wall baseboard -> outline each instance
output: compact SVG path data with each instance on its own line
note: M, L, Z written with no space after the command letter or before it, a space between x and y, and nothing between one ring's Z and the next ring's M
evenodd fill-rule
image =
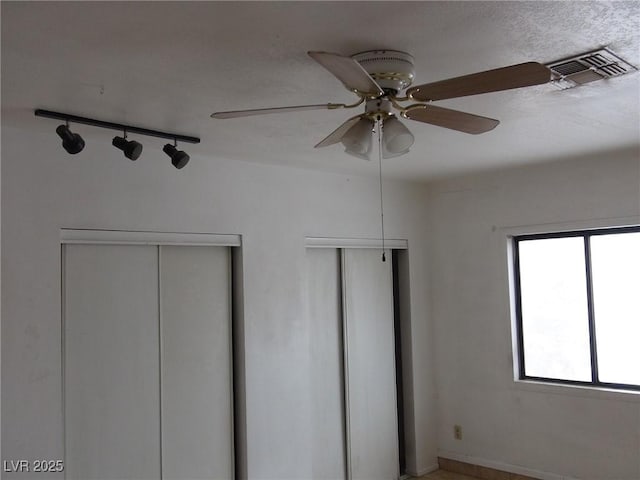
M439 465L436 463L416 471L409 471L408 469L406 473L412 477L420 477L427 474L435 471L439 469Z
M511 474L508 480L579 480L574 478L521 466L504 463L452 452L440 451L438 455L439 462L444 459L440 464L440 468L444 470L448 470L467 475L471 474L479 478L483 478L482 474L489 470L487 478L502 478L500 472ZM468 468L478 467L473 474ZM465 464L470 465L470 467L464 467ZM454 470L458 468L463 471ZM455 464L463 464L459 466Z

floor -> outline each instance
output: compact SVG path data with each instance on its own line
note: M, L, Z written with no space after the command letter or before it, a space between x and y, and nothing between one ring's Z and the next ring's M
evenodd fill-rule
M415 477L415 480L478 480L477 478L461 474L451 472L443 470L438 470L420 477Z

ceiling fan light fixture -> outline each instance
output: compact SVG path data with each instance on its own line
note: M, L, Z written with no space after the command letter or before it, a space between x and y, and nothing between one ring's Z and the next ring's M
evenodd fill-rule
M383 135L382 139L383 149L383 154L384 158L389 158L401 155L408 152L415 140L413 135L405 125L394 116L392 116L384 120L383 125Z
M345 149L345 153L346 153L354 157L358 158L362 160L370 161L371 159L369 154L370 152L366 154L362 154L352 150Z
M342 83L347 89L359 97L359 102L350 105L334 103L216 112L210 115L215 118L232 118L275 113L323 109L353 108L365 103L365 112L347 120L314 147L325 147L342 142L346 153L362 158L371 156L374 122L383 122L380 129L385 131L378 135L380 158L391 158L408 153L414 142L414 136L396 117L396 110L404 118L461 132L475 135L492 131L500 122L495 119L430 105L435 101L508 90L548 83L551 79L551 70L546 65L533 61L413 86L415 72L413 58L409 53L392 50L369 50L349 57L324 51L309 51L309 55ZM400 104L406 101L417 102L406 107Z
M345 148L345 152L362 158L362 156L367 157L372 147L372 132L374 122L370 119L363 117L348 130L341 140L341 141Z
M387 151L383 149L382 155L383 159L388 159L392 158L399 157L408 153L409 153L410 149L407 149L403 151L396 153L392 153Z

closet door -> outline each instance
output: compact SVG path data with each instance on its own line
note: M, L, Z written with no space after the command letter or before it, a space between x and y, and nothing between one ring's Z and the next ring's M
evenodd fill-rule
M307 249L308 286L308 301L311 341L312 383L312 412L313 430L312 434L313 478L320 480L343 480L346 475L345 440L343 354L343 330L341 306L340 252L336 249Z
M381 251L370 249L344 249L343 254L343 288L345 333L348 447L350 480L396 480L399 476L394 331L393 286L391 252L386 252L387 262L381 262Z
M103 479L233 479L233 438L230 279L230 253L227 247L170 247L119 245L65 245L64 322L66 478L82 480Z
M198 247L160 246L161 315L162 335L161 341L162 397L162 476L166 479L233 479L233 441L230 278L230 253L227 247Z
M159 385L157 248L151 246L87 245L65 245L64 250L64 329L63 333L65 372L65 424L66 478L79 480L136 478L137 479L160 479Z

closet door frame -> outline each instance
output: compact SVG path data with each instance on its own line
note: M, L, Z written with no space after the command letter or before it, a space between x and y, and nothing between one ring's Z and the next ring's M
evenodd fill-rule
M145 245L160 246L165 245L188 246L213 246L242 247L241 235L227 234L201 233L187 233L140 231L108 230L76 229L60 229L60 244L100 244L123 245Z
M234 287L241 286L241 279L234 279L234 267L239 266L234 258L241 259L241 255L234 255L234 247L242 247L242 236L232 234L192 233L82 229L60 229L61 275L61 334L60 338L61 358L61 377L63 444L63 462L67 461L66 406L66 327L65 323L66 275L65 245L142 245L156 247L158 258L158 275L160 271L161 246L204 247L230 247L229 258L230 313L229 318L230 343L231 413L231 465L234 479L238 472L238 454L236 434L236 404L240 399L236 398L236 386L235 388L236 373L234 368L236 343L241 343L241 339L234 339L234 323L237 317L233 310ZM162 376L162 347L161 332L160 337L159 350L160 374ZM158 311L158 327L162 328L162 314ZM160 419L162 418L162 398L159 397ZM162 450L162 424L160 420L160 446ZM160 472L162 476L162 454L160 452ZM158 286L160 292L160 282Z
M382 250L384 244L384 249L395 250L406 250L409 248L407 239L385 239L383 243L382 239L355 238L321 237L305 237L305 248L324 248L347 249L351 248L362 249L378 249Z

